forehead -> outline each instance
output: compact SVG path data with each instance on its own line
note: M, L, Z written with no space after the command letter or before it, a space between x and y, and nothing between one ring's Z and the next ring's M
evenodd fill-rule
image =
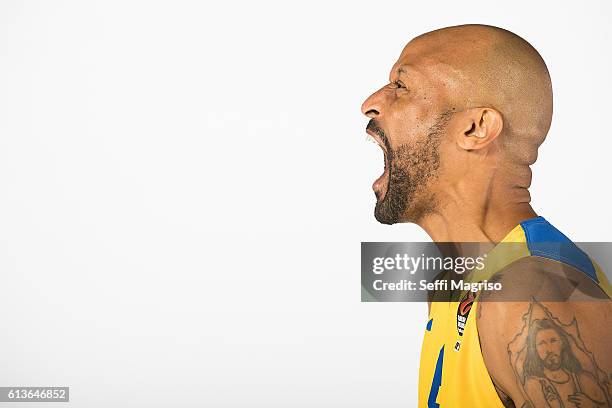
M555 337L559 337L557 331L551 328L546 328L548 329L543 329L539 331L538 332L536 336L539 337L548 337L546 338Z
M460 71L453 65L451 55L442 50L438 47L431 47L426 42L420 41L416 42L412 41L405 46L398 59L394 64L389 74L390 81L402 77L417 77L422 80L429 80L434 83L444 83L456 81L460 75Z

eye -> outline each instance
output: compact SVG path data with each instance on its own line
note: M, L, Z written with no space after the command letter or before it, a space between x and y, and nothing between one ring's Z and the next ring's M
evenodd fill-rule
M394 81L392 83L396 89L407 89L405 85L402 81L398 80Z

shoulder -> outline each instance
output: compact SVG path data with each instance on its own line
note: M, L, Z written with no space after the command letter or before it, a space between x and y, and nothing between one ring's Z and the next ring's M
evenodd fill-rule
M572 321L578 313L585 319L596 319L600 321L609 321L612 313L612 304L602 289L588 276L573 267L550 259L534 256L530 256L516 261L494 275L492 280L499 284L500 289L483 291L479 293L476 317L481 340L498 335L508 324L516 326L521 324L525 314L536 304L547 313L556 313L557 318Z
M492 280L498 283L499 290L482 291L478 296L477 324L481 339L496 336L509 324L516 326L522 324L524 315L536 305L546 317L554 312L557 319L571 321L579 315L586 324L590 320L612 323L612 303L603 290L588 276L571 266L552 260L535 256L530 256L514 262L496 274Z
M532 297L536 297L542 300L567 302L566 301L608 300L607 295L590 276L570 265L554 260L537 256L528 256L512 263L494 275L493 280L501 284L501 290L484 292L480 296L481 300L497 302L518 301L528 300Z
M538 378L530 378L534 362L538 363L538 355L534 347L536 334L541 330L554 329L565 345L572 345L574 351L581 353L603 368L605 373L612 371L612 359L608 350L612 335L608 329L612 323L612 303L594 281L579 270L553 260L532 256L513 263L494 276L495 281L501 283L501 291L481 292L477 306L476 321L483 358L490 375L505 393L514 396L524 393L539 393L540 384Z

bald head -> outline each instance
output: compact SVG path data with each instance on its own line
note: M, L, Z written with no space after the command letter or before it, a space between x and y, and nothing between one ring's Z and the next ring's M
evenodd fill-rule
M536 161L538 146L543 142L550 127L552 116L552 87L548 70L540 54L525 40L512 32L500 28L483 25L462 25L435 30L415 38L405 47L396 66L406 62L434 72L447 88L446 96L449 109L461 110L478 107L489 107L498 111L503 116L503 127L500 142L504 145L508 158L517 164L529 165Z

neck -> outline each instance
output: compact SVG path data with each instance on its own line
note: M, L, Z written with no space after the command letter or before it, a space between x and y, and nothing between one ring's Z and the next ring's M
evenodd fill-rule
M481 242L498 243L519 223L537 215L530 205L530 195L526 188L498 186L491 184L483 188L465 187L457 186L451 189L447 189L436 210L424 216L417 222L428 234L434 242Z
M547 378L552 381L560 383L564 383L568 381L570 377L569 376L569 375L564 369L552 370L545 368L544 369L544 373Z

